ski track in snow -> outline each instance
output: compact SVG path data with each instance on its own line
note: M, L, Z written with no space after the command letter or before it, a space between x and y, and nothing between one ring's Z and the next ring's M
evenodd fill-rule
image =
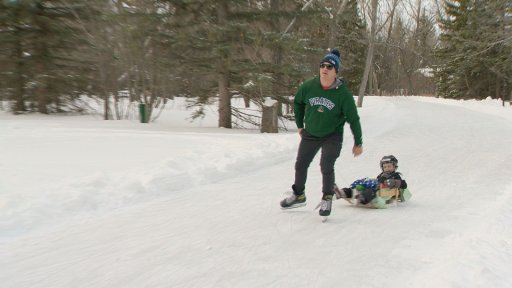
M365 105L360 111L364 134L364 154L356 159L351 156L352 137L347 124L343 151L336 168L338 186L345 187L356 179L375 176L379 173L378 160L385 155L394 154L413 195L411 201L383 210L356 208L343 201L334 201L332 217L324 224L314 208L320 199L321 177L317 157L310 167L307 186L308 206L283 212L277 205L291 185L298 136L293 132L274 135L173 132L158 131L144 132L92 129L63 133L62 126L51 136L60 135L62 139L44 136L44 131L22 126L9 134L0 147L14 149L8 137L26 137L28 141L43 141L43 147L67 147L67 141L80 147L93 147L100 157L110 156L110 160L90 159L95 155L85 150L82 156L72 149L60 151L74 157L78 154L78 169L63 156L55 165L70 165L70 171L56 170L78 180L66 179L45 188L54 188L54 194L36 196L35 203L26 204L27 199L10 195L0 215L1 228L13 232L0 239L0 281L3 287L353 287L510 287L512 279L507 267L512 253L512 212L508 205L512 199L512 149L512 122L505 116L479 112L477 108L415 97L373 98L365 98ZM18 172L45 167L51 157L34 153L39 167L14 167ZM119 150L117 137L122 137L128 144ZM0 186L3 190L16 184L6 180ZM40 177L55 177L50 169ZM68 187L72 196L60 195ZM15 228L21 223L26 225L26 231ZM16 163L4 154L5 163ZM135 155L132 163L125 155ZM53 199L65 202L49 204ZM140 162L143 157L149 159L148 163ZM29 191L26 197L38 195ZM99 138L104 145L95 144Z

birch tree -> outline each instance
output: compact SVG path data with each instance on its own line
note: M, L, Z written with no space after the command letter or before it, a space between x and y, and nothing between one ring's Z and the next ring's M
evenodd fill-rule
M371 0L371 8L370 12L371 16L370 15L371 26L369 35L368 40L368 48L363 76L359 89L357 104L358 107L362 107L364 95L373 60L375 45L375 41L377 30L377 20L378 4L378 0Z

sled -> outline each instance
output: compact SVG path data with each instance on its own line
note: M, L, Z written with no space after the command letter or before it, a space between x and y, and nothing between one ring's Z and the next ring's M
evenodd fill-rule
M389 188L381 187L377 192L376 196L370 203L364 204L357 203L354 205L355 207L375 209L384 209L388 208L388 204L390 204L394 201L396 201L395 204L398 205L398 202L405 202L409 200L412 196L408 189Z
M394 197L396 199L400 199L400 190L397 188L388 188L381 184L379 189L377 192L377 196L378 196L387 200L388 200Z
M346 201L350 204L355 207L377 209L387 209L388 205L394 202L397 206L399 202L405 202L409 200L412 196L408 189L391 188L387 187L383 184L379 184L379 188L376 192L375 198L369 203L365 204L360 204L357 200L353 198L349 198L339 197L337 196L342 194L337 186L335 184L334 191L335 189L336 199L342 199Z

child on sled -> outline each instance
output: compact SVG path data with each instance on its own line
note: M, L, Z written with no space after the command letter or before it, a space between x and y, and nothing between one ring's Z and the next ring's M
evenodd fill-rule
M401 173L397 172L398 165L398 161L396 157L392 155L384 156L380 161L380 165L382 172L375 178L365 178L354 181L349 188L344 188L340 189L335 185L334 190L337 199L343 198L352 203L351 199L356 199L357 205L373 208L387 208L387 205L395 201L404 202L410 199L411 195L407 188L407 182L401 177Z

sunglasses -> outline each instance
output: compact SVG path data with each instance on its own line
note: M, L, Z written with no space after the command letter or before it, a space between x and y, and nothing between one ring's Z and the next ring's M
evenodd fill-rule
M320 69L325 68L328 70L331 70L335 67L331 64L327 63L321 63L320 65Z

